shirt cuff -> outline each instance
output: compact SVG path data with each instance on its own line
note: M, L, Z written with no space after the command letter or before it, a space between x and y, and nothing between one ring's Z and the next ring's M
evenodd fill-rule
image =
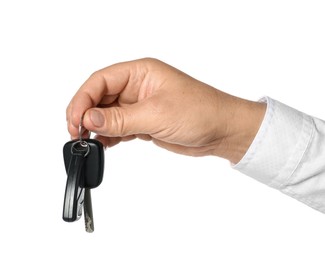
M314 153L311 144L314 141L315 123L313 118L280 102L265 96L260 102L267 102L267 108L266 113L257 135L244 156L233 168L269 186L279 190L324 213L325 213L325 174L325 158L322 164L323 170L319 172L319 166L307 155ZM318 121L323 127L325 132L325 122ZM317 183L316 187L311 183ZM314 169L318 166L318 170ZM306 162L308 167L306 169Z

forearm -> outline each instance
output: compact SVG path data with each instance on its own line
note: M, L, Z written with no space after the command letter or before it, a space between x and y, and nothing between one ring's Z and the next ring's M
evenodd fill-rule
M266 103L256 102L243 99L221 92L219 95L221 96L221 104L219 113L223 114L224 120L227 127L224 136L216 146L213 154L226 159L235 164L240 161L240 160L244 155L253 141L259 129L264 117L266 109Z
M279 190L288 195L324 213L325 213L325 127L324 121L312 117L285 105L277 101L267 98L267 111L262 124L253 142L244 156L233 168L269 186Z

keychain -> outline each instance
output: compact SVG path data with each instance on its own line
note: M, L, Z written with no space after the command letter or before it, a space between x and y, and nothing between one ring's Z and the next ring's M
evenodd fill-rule
M67 222L73 222L81 218L83 208L85 221L85 227L87 232L94 232L94 224L91 199L91 193L90 189L98 187L102 182L104 170L104 151L102 143L95 139L89 139L91 138L84 139L82 138L83 126L82 122L83 118L81 118L79 129L79 139L70 141L65 144L63 148L63 154L65 167L67 174L67 181L66 185L63 209L63 220Z

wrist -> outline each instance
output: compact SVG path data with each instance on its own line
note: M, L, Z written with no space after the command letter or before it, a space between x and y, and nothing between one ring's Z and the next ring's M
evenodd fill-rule
M253 141L260 127L264 117L266 109L266 103L255 102L247 100L232 96L229 96L227 103L227 110L225 114L226 130L224 136L220 141L215 151L215 155L226 159L235 164L239 162L245 154Z

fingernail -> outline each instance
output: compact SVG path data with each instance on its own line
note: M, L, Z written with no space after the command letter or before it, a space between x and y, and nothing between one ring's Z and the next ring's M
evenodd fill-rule
M100 112L97 110L91 110L90 113L90 119L94 126L98 127L102 127L104 125L104 121L105 121L104 117L101 112Z

